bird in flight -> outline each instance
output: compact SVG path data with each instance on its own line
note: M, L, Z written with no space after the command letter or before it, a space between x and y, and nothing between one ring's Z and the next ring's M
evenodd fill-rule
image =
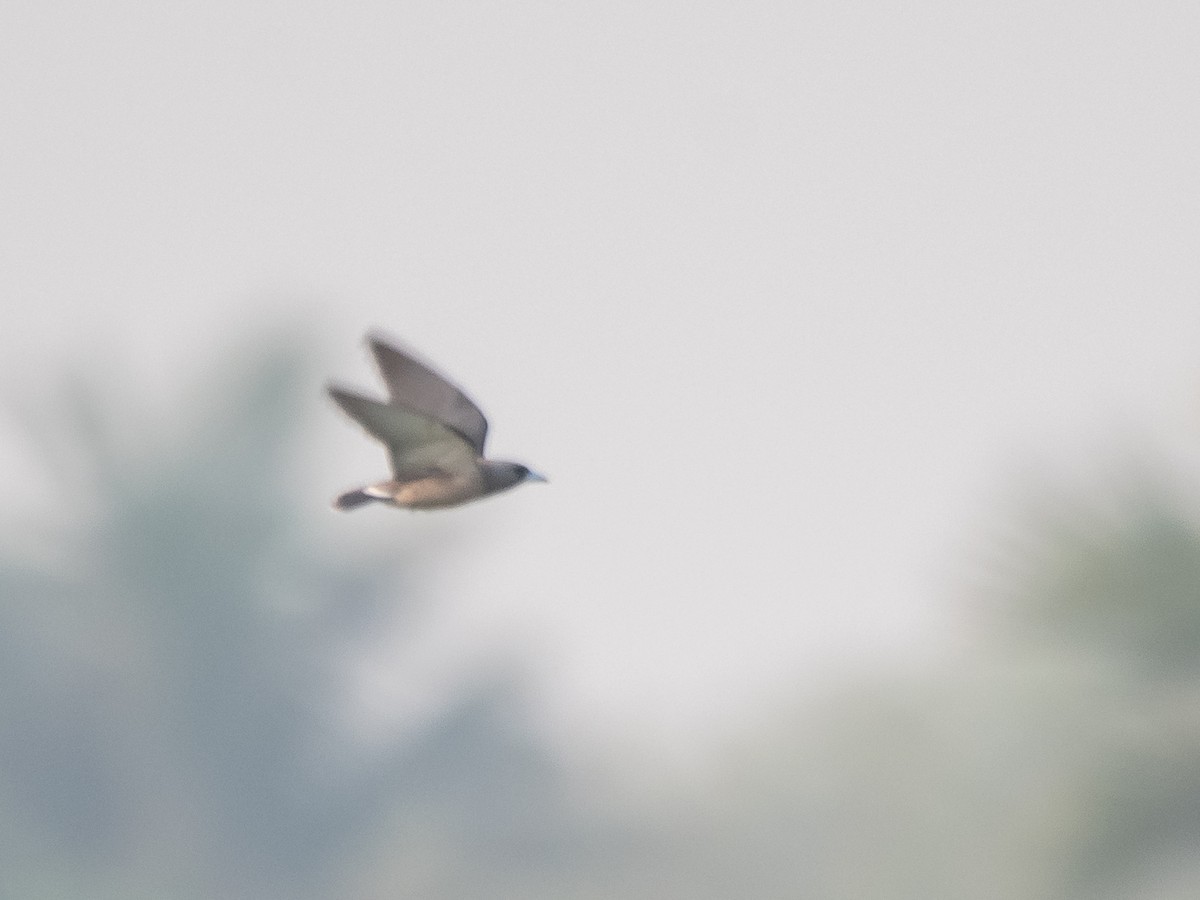
M386 403L333 384L327 388L332 399L387 449L393 477L341 494L332 502L335 509L350 510L372 502L413 509L447 508L503 491L525 481L547 481L520 463L485 459L483 455L488 423L476 404L455 385L378 334L370 334L367 341L389 393Z

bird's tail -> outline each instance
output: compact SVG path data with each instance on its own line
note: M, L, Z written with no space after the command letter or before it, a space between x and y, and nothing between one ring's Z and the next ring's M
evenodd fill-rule
M359 488L339 495L333 502L333 508L342 511L352 510L369 503L383 499L370 493L364 488Z

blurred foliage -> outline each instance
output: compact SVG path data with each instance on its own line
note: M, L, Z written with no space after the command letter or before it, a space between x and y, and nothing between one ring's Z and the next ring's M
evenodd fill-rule
M659 824L669 839L658 871L660 882L679 886L670 896L860 898L1013 898L1180 900L1200 895L1200 641L1200 522L1181 498L1188 492L1161 487L1165 478L1140 475L1115 485L1097 485L1095 497L1044 492L1008 525L989 588L963 605L979 613L973 633L939 659L913 669L870 670L828 684L814 701L739 741L699 807L692 796L674 799L689 815Z
M340 714L346 654L399 607L418 630L410 557L394 546L346 558L311 527L325 500L299 487L294 460L307 410L318 402L309 344L292 339L256 347L208 396L191 398L175 431L132 433L101 385L70 383L26 424L76 502L62 519L42 524L57 536L36 561L14 550L0 557L0 896L30 898L622 897L1005 898L1200 897L1200 625L1200 530L1193 512L1154 479L1136 478L1097 501L1047 492L1012 528L979 631L964 652L950 653L930 668L830 684L815 704L779 713L772 728L745 735L707 781L606 803L561 765L525 721L522 681L502 671L484 675L421 730L367 752L346 736Z
M1007 629L1031 639L1107 659L1154 682L1194 682L1200 675L1200 617L1197 607L1200 596L1200 533L1194 515L1178 498L1187 495L1182 487L1172 488L1165 476L1144 472L1121 476L1121 483L1099 486L1094 498L1079 498L1048 489L1036 502L1011 567L1003 573Z
M503 675L444 712L425 735L415 735L366 760L347 746L336 705L343 689L338 662L357 635L409 600L402 549L340 560L303 525L313 514L328 515L323 499L297 485L293 455L306 408L319 402L318 384L304 366L312 348L289 342L255 348L243 370L217 386L219 399L190 397L179 405L189 413L155 450L111 427L120 418L93 384L73 383L30 424L45 459L59 464L79 511L55 523L54 564L0 560L0 896L27 897L268 897L333 897L344 866L410 803L437 812L474 841L481 831L551 848L563 840L554 766L525 736L514 703L515 682Z
M1084 740L1073 772L1084 813L1066 853L1068 882L1082 896L1200 896L1200 872L1194 858L1200 843L1200 522L1185 498L1196 495L1185 482L1174 482L1168 473L1142 468L1096 488L1090 498L1047 491L1037 504L1024 549L1007 575L997 644L1023 658L1027 653L1070 669L1082 681L1073 711L1087 710L1087 722L1073 731ZM1049 689L1062 690L1060 678Z

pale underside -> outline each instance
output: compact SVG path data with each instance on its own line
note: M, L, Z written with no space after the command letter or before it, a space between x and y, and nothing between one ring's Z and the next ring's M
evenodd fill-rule
M473 476L453 475L437 473L407 481L391 480L370 485L362 491L369 496L377 498L386 504L415 509L432 509L454 506L478 497L484 492L483 478L476 471Z

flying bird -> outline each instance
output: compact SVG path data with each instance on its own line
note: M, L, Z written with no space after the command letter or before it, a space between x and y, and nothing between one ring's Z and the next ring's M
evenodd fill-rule
M388 400L383 402L332 384L327 389L334 401L387 449L393 477L341 494L332 502L335 509L348 510L373 502L414 509L448 508L505 490L525 481L547 481L520 463L485 459L483 455L488 423L476 404L453 383L382 337L372 333L367 341L388 390Z

